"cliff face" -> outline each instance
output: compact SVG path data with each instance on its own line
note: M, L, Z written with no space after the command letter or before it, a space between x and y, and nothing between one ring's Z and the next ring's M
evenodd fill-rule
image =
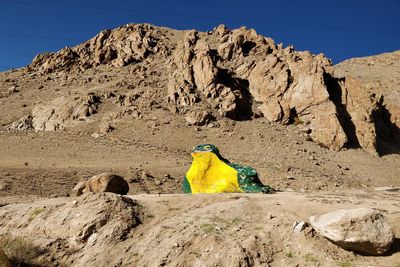
M129 89L125 94L115 95L109 92L101 95L96 88L92 88L91 95L64 96L32 110L32 127L36 130L56 130L70 127L74 121L84 121L99 111L99 116L102 121L113 115L101 113L102 99L116 97L115 106L108 109L114 110L118 109L118 113L133 112L143 113L155 104L185 117L188 123L196 125L205 125L225 117L235 120L249 120L259 117L265 117L270 121L285 124L301 124L312 140L329 149L338 150L344 147L361 147L373 153L377 150L378 125L398 124L396 115L389 118L385 115L388 110L382 97L368 93L357 79L336 78L332 64L326 57L305 52L294 51L292 47L284 47L275 44L273 40L259 35L252 29L241 28L230 31L222 25L209 32L187 31L177 31L145 24L123 26L114 30L106 30L86 42L75 47L62 49L58 52L38 55L26 69L36 75L55 75L68 80L89 70L100 71L102 66L107 66L113 69L129 68L130 77L125 77L133 83L121 83ZM385 135L392 135L396 128L386 126ZM16 121L14 128L27 128Z
M376 137L375 141L379 149L386 150L393 150L393 145L398 152L400 136L400 55L400 51L393 51L395 52L366 57L349 59L336 65L334 73L336 77L345 77L348 90L353 91L353 100L347 99L347 104L350 108L353 117L359 118L368 114L373 114L366 118L373 122L374 132L373 129L358 134L361 143L364 135L375 133ZM363 130L366 127L355 127ZM371 105L371 103L377 103L377 105ZM361 114L367 112L367 114Z

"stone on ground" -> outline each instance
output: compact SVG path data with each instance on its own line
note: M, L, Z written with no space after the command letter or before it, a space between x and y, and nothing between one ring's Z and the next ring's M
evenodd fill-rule
M90 178L89 180L85 181L78 182L76 186L71 190L71 196L79 196L84 193L91 192L97 193L106 192L110 192L123 195L127 194L129 190L129 185L123 177L116 175L108 173L101 173L103 174L96 175Z
M387 252L394 241L395 237L392 229L385 217L375 210L368 208L358 208L356 209L345 209L339 210L318 216L313 216L309 219L312 226L318 233L344 249L358 252L370 255L381 255Z

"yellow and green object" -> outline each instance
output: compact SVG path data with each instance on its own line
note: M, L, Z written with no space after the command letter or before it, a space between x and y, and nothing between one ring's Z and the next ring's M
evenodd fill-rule
M203 144L194 147L191 154L193 158L192 164L183 181L182 189L184 193L190 193L194 194L205 193L231 193L238 192L255 193L260 192L265 193L269 193L273 191L268 185L263 185L259 179L257 173L252 167L231 163L220 155L218 148L216 146L209 144Z

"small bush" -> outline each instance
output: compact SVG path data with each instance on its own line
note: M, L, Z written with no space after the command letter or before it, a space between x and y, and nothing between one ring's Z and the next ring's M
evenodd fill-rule
M0 236L0 249L6 257L13 265L20 266L33 265L36 258L40 255L40 251L38 247L37 247L31 242L23 238L19 237L12 237L9 235ZM0 259L2 256L0 252Z
M38 215L44 211L44 208L35 208L30 215L29 220L30 221L31 221L37 217Z
M296 126L304 123L297 115L295 118L294 116L293 124L296 125Z
M208 234L215 233L216 231L216 229L214 225L210 224L203 224L201 227L201 228L204 232L204 233Z
M313 262L315 263L319 261L315 256L309 253L304 256L304 257L307 262Z
M293 258L294 255L293 254L290 250L288 253L287 251L286 255L285 253L286 257L290 258Z
M338 262L338 266L341 267L351 267L352 265L348 262Z

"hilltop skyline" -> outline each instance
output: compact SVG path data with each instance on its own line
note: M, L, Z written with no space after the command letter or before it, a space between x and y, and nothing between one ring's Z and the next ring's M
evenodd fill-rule
M181 30L193 28L202 31L208 31L220 24L224 24L231 29L243 26L254 29L260 34L274 39L276 43L283 43L284 46L293 45L296 50L308 50L315 54L324 53L335 64L349 58L367 56L400 49L400 32L398 28L400 20L397 15L400 5L398 1L385 0L379 3L372 1L354 1L348 2L341 0L331 4L314 1L275 3L253 2L244 4L238 1L220 2L205 1L188 3L183 1L162 2L158 1L136 3L123 1L114 1L112 5L107 1L88 1L84 3L77 1L56 1L50 2L40 1L0 0L0 21L3 26L0 32L0 71L28 65L37 53L57 51L66 46L74 46L89 39L104 29L112 29L127 23L147 23Z

